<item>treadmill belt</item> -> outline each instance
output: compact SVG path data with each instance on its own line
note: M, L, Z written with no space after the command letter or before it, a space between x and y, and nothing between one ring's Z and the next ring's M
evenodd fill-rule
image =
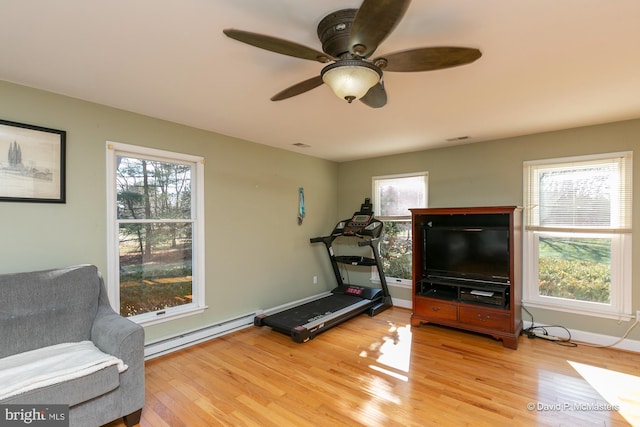
M299 325L304 325L323 316L330 314L348 307L359 302L363 301L363 298L357 296L342 294L333 294L328 296L290 309L285 311L268 316L264 320L265 324L274 328L289 329Z

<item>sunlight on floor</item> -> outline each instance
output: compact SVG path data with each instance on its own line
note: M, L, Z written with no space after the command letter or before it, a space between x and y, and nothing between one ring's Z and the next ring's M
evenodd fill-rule
M371 370L384 375L369 378L366 388L372 398L362 407L357 410L359 414L359 422L367 426L374 426L387 425L390 421L389 404L393 407L403 404L395 388L398 383L393 379L408 382L408 376L410 364L412 337L410 325L398 326L389 322L389 328L385 336L370 345L368 349L360 352L360 357L376 361L368 365Z
M369 350L361 352L360 356L364 357L377 355L376 364L369 365L370 368L376 371L406 382L409 379L407 375L409 371L411 351L412 335L410 325L407 325L399 327L390 323L390 328L387 335L382 338L382 341L372 344Z
M640 426L640 377L570 361L568 362L594 389L632 425L636 426Z

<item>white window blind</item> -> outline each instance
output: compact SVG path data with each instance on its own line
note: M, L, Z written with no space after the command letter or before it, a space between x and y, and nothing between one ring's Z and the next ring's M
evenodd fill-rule
M374 212L377 218L384 222L384 229L380 244L380 253L387 282L393 285L411 287L412 265L412 229L410 208L421 208L427 206L428 183L428 172L419 172L419 173L379 176L373 177L373 192ZM372 280L377 280L377 274L372 271Z
M560 163L547 164L543 161L525 162L527 205L527 230L626 233L631 232L632 184L632 152L605 154L603 157L595 156L566 158Z
M378 218L387 219L400 218L410 219L411 215L410 208L426 207L427 195L427 184L428 174L426 172L418 174L397 175L378 177L373 177L374 189L374 212Z

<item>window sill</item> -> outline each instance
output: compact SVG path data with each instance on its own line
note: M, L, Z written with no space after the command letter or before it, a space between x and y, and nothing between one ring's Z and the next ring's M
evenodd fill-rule
M635 316L631 314L627 314L611 312L607 312L585 309L587 308L581 308L566 306L561 306L553 304L547 304L543 302L535 301L529 301L523 300L522 303L526 308L536 308L580 315L592 317L604 318L619 321L628 321L635 320Z

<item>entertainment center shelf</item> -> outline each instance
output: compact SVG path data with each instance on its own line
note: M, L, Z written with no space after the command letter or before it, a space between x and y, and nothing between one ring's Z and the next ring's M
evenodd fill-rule
M460 283L453 280L449 281L445 280L441 281L421 280L416 287L416 295L422 297L472 303L495 306L508 309L510 305L509 297L510 289L508 285L476 283Z
M521 239L522 209L514 206L496 207L450 208L428 208L412 209L413 263L413 311L410 324L416 327L424 323L434 323L489 335L503 342L504 347L516 349L519 335L522 329L521 308Z

